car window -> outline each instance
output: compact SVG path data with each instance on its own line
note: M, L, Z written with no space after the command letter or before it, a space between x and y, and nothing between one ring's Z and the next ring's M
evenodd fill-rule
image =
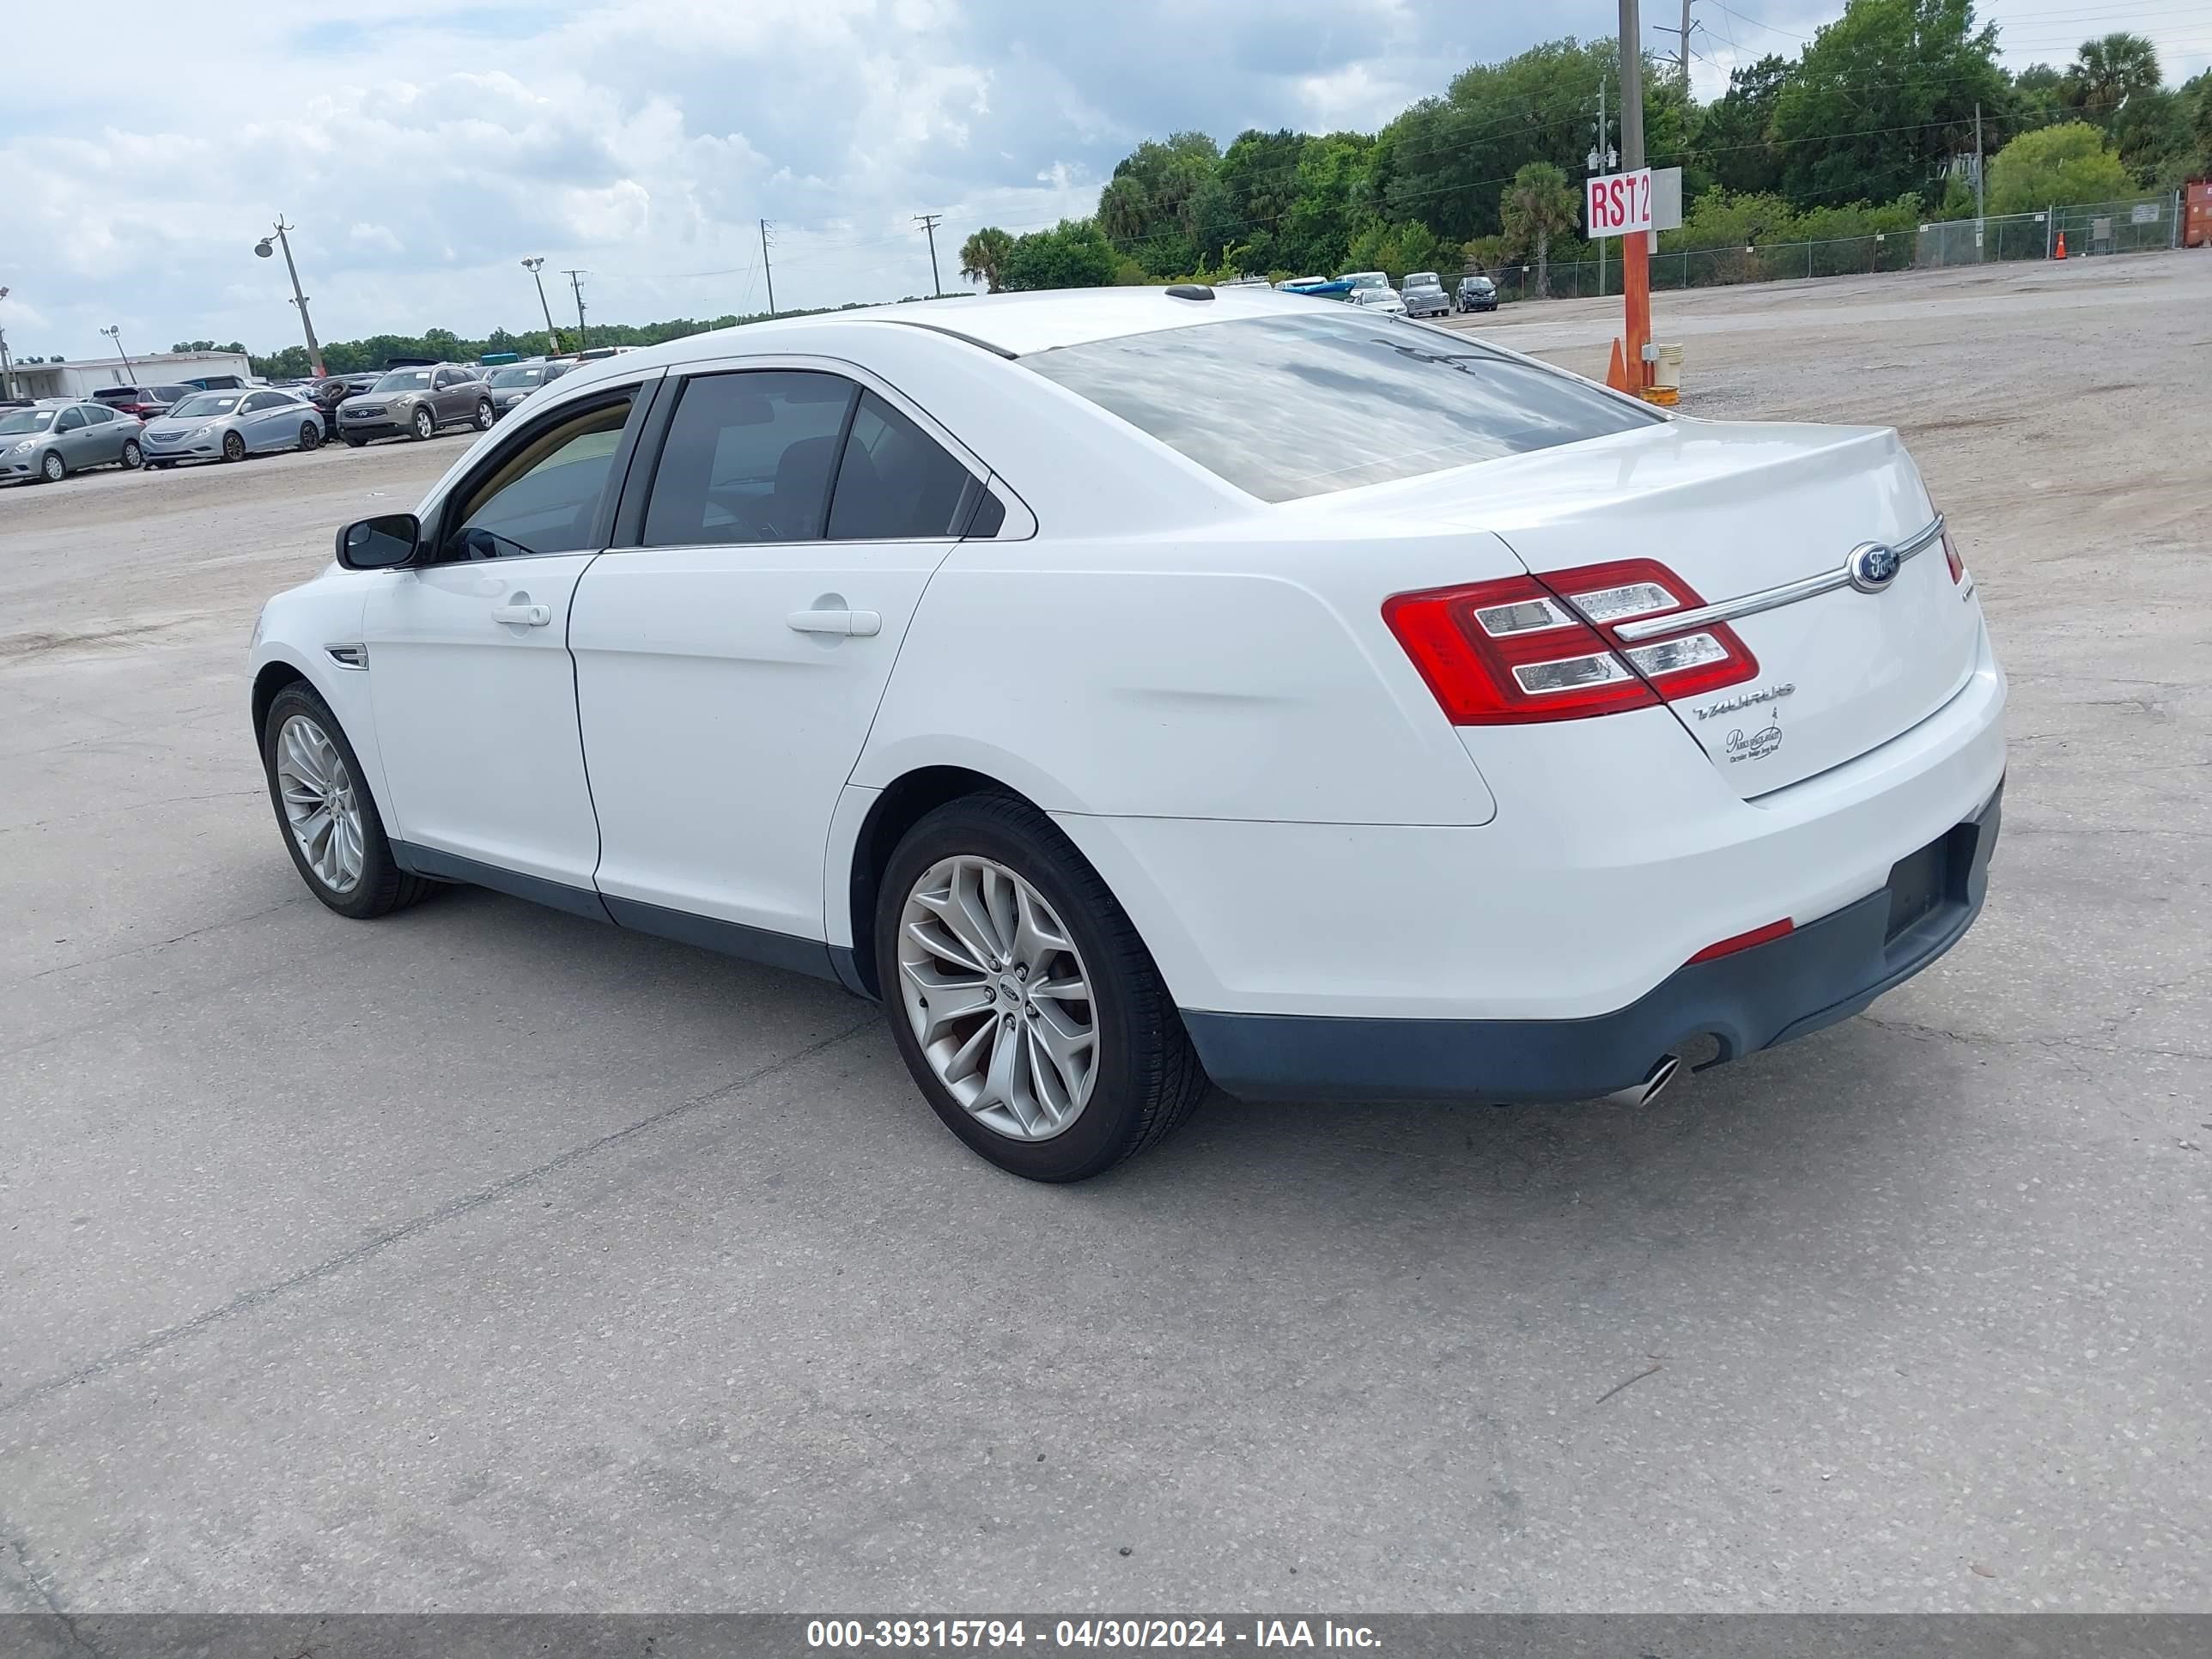
M533 430L503 453L492 471L471 488L448 520L447 558L473 559L592 550L601 505L633 399L627 394Z
M113 420L115 416L115 412L102 404L92 404L81 407L77 411L84 424L88 426L100 424Z
M15 410L0 418L0 435L12 435L46 430L53 422L53 411L46 410L30 409Z
M809 541L822 538L840 434L858 388L841 376L806 371L758 370L693 377L685 382L667 434L649 494L642 540L648 546Z
M1655 424L1664 417L1561 373L1455 335L1409 322L1363 320L1352 312L1224 320L1059 348L1021 357L1019 365L1070 388L1261 501L1280 501L1423 474ZM1255 409L1269 412L1259 427L1249 417Z
M827 531L831 540L946 537L969 480L969 471L908 418L871 391L862 392L837 473Z
M254 393L246 398L241 407L240 413L257 413L273 409L285 400L279 395L272 392Z
M83 410L75 405L62 410L56 424L56 429L63 431L76 429L86 424L86 416Z

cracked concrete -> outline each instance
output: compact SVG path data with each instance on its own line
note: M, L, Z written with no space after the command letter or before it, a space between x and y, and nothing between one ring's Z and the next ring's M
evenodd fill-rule
M2212 995L2211 757L2212 475L2201 465L2201 374L2174 343L2212 301L2212 258L2184 256L1657 298L1662 337L1680 321L1692 412L1899 422L1961 538L2013 679L2015 747L1989 910L1959 951L1855 1022L1683 1082L1651 1109L1250 1107L1218 1098L1159 1153L1076 1191L999 1177L942 1133L867 1012L834 988L459 890L375 927L343 925L303 898L263 799L237 668L259 599L317 568L337 520L410 501L458 440L0 492L0 636L114 636L0 660L0 1607L39 1652L83 1652L73 1620L118 1611L1322 1606L1375 1609L2212 1610L2212 1316L2203 1267L2212 1243ZM1480 319L1476 329L1598 368L1611 308L1568 303Z

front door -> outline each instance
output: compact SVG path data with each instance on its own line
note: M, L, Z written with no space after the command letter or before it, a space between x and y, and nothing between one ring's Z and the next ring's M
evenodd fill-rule
M576 584L602 545L624 428L637 400L635 386L552 414L511 435L456 488L428 532L439 538L436 562L385 575L370 595L363 620L377 729L399 841L443 856L414 860L428 873L457 875L598 915L591 885L599 840L585 775L568 636Z
M952 529L972 487L970 472L905 411L838 374L781 368L696 374L684 382L650 486L639 545L607 553L583 577L571 627L585 748L603 839L598 884L618 920L688 936L698 930L669 925L671 911L804 941L823 939L823 854L830 817L871 726L906 629L929 579L953 544ZM775 959L775 942L753 939L744 947Z

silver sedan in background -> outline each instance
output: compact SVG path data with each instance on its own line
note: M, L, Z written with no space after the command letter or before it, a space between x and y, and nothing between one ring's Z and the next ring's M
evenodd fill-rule
M143 440L145 465L159 470L187 460L240 461L250 454L286 450L313 450L324 441L324 422L320 409L292 390L264 387L203 392L179 401L165 415L147 424Z
M133 469L140 465L143 454L141 422L136 416L95 401L57 400L32 407L0 410L0 480L58 482L69 474L88 467L113 464Z

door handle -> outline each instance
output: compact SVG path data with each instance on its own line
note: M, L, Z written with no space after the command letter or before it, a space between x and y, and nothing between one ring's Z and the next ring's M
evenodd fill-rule
M787 626L796 631L842 637L871 637L881 635L882 619L878 612L866 610L811 609L791 612L787 618Z
M551 609L547 605L515 604L495 606L489 611L492 620L499 623L535 627L549 626L551 617Z

